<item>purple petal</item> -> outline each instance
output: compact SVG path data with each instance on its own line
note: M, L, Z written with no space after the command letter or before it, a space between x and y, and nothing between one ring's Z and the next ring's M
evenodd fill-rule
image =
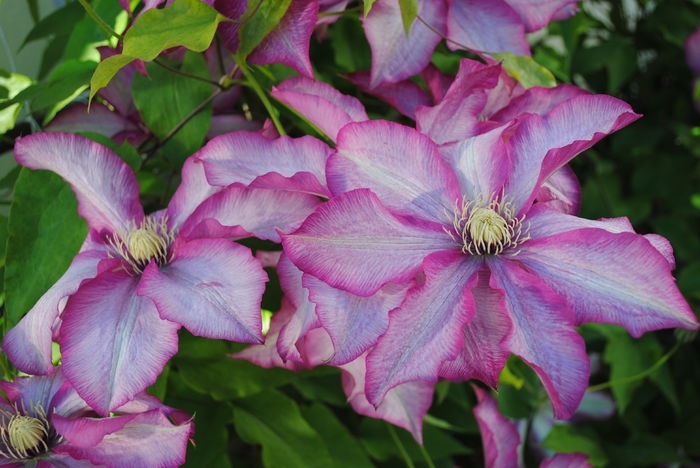
M363 70L345 75L347 79L367 93L375 96L387 102L396 108L399 112L415 121L417 107L430 105L432 101L429 95L416 83L408 79L393 83L389 83L381 84L372 88L369 86L370 80L370 73Z
M357 359L340 367L343 371L342 379L344 390L351 405L357 413L370 417L382 419L405 429L410 432L418 443L422 445L422 421L432 402L433 390L433 384L420 381L406 382L391 389L382 402L376 407L369 403L365 394L366 356L362 356Z
M218 12L234 21L224 21L219 24L217 32L221 38L224 45L233 53L237 51L239 44L238 32L241 21L239 21L248 8L248 4L247 0L214 0L214 6Z
M525 243L517 259L539 276L559 294L566 298L572 306L576 316L576 325L588 322L620 324L625 327L636 338L647 331L670 327L697 328L697 320L679 291L671 274L671 267L665 257L660 253L642 236L628 232L614 233L602 229L586 228L561 233Z
M259 44L249 58L250 63L261 65L273 63L281 63L294 69L303 75L313 78L313 71L309 56L309 45L319 10L319 0L292 0L283 17L268 36Z
M460 190L454 173L442 159L435 144L427 137L408 127L388 121L371 121L349 124L342 129L338 136L337 152L328 159L327 174L329 187L335 195L358 188L369 188L376 194L385 206L398 214L416 217L425 220L444 222L450 221L453 208L461 198Z
M182 226L179 236L187 239L220 237L231 238L240 238L253 236L280 243L280 232L291 232L297 229L305 219L322 202L316 196L300 192L247 187L241 184L234 184L211 196L200 205Z
M319 128L325 134L331 139L335 141L339 130L348 123L355 121L364 121L369 119L361 102L354 97L345 95L326 83L304 77L292 77L282 82L277 86L272 88L271 95L296 111Z
M98 232L128 231L128 222L140 222L144 215L139 199L139 189L134 173L118 156L108 149L86 138L75 135L62 133L37 133L17 140L15 146L15 157L20 164L33 169L45 169L55 172L70 184L78 199L78 209L82 217L86 219L91 228Z
M89 113L86 104L80 103L74 104L58 113L45 128L47 131L64 132L88 132L97 133L111 138L118 134L131 133L139 133L145 138L136 124L119 114L110 110L105 106L99 102L95 102L91 105Z
M440 376L453 381L463 381L473 379L477 379L496 389L501 372L509 356L508 352L504 350L501 344L511 329L511 323L505 311L505 305L502 291L490 288L488 283L489 276L487 271L480 271L477 286L471 289L474 299L475 311L474 318L463 327L464 344L457 358L443 363L440 369Z
M685 40L685 54L687 63L696 75L700 75L700 26Z
M397 82L421 72L428 64L434 48L440 41L445 31L445 18L446 8L443 0L420 1L418 15L440 33L433 32L417 18L413 23L407 38L403 25L399 3L394 0L377 0L373 5L371 12L364 20L363 25L372 53L372 64L370 88L387 83Z
M10 402L31 411L36 405L40 405L47 413L51 413L55 409L54 398L64 387L70 387L59 367L54 370L50 375L42 376L20 377L11 382L7 381L0 382L0 388ZM2 404L4 405L6 400L3 397ZM85 402L82 407L86 408Z
M592 465L588 461L588 455L580 453L574 453L568 454L558 453L552 457L542 461L539 468L592 468Z
M138 113L132 95L132 82L134 74L141 69L144 65L137 60L128 64L118 71L106 86L98 91L98 95L103 98L112 105L121 116L128 118L138 118ZM115 49L108 46L96 47L100 53L101 61L120 53ZM100 103L93 101L93 106Z
M550 175L541 185L536 197L536 201L540 203L545 203L552 208L566 214L577 215L580 209L581 199L581 187L578 179L572 169L568 165L562 167Z
M149 299L136 296L136 288L139 280L122 271L113 272L108 271L81 285L80 289L70 298L64 310L59 342L61 346L64 373L76 390L99 414L106 415L112 410L124 404L155 381L165 364L177 351L177 332L179 325L161 319L155 307Z
M174 467L182 465L185 461L185 454L188 441L192 432L192 423L173 425L161 411L155 410L133 416L124 416L132 419L120 430L105 436L100 443L93 447L81 447L68 443L59 444L54 450L81 459L86 459L96 465L105 465L116 468L149 467Z
M343 12L346 8L350 0L319 0L320 8L320 13L332 13ZM317 21L317 25L323 25L330 24L335 22L343 16L341 15L327 15L329 16L318 17Z
M496 399L486 390L474 385L473 388L477 396L478 404L474 407L473 412L481 433L486 468L519 468L518 451L521 441L516 425L511 421L500 414Z
M519 356L529 364L540 378L551 399L555 416L561 419L568 419L577 408L586 390L589 374L589 361L585 351L585 345L583 340L574 329L574 315L565 300L554 292L540 279L509 260L498 259L489 261L492 287L502 289L505 294L506 309L512 323L511 332L502 343L505 349Z
M525 27L516 11L503 0L448 0L447 27L447 36L451 41L447 41L448 47L453 50L464 47L477 52L510 52L516 55L530 55L530 50L525 34Z
M215 193L221 190L221 187L210 185L206 178L204 164L194 157L190 157L185 161L182 171L182 181L170 201L166 213L170 228L179 228L198 206L205 200Z
M398 284L387 284L371 297L358 296L332 287L310 275L304 275L303 282L304 286L308 288L311 301L316 304L316 313L321 324L327 331L333 343L334 354L326 363L330 365L338 365L345 364L356 359L376 343L378 338L386 331L389 321L389 311L400 305L412 283Z
M4 338L3 347L13 365L24 372L32 374L48 374L53 371L52 358L52 344L53 328L59 318L59 313L63 305L62 300L77 291L82 281L94 277L97 273L99 262L107 257L105 252L92 250L78 254L62 277L42 296L32 308L15 327L8 331Z
M552 88L534 87L524 90L524 93L512 99L507 106L503 108L494 114L490 119L500 122L506 122L512 120L525 113L531 113L539 115L544 115L548 113L557 105L567 100L580 95L591 95L588 91L582 89L571 85L563 84Z
M563 19L575 13L576 9L568 7L576 4L578 0L505 0L519 15L524 24L527 32L532 32L541 29L552 21L555 17L559 20Z
M541 182L579 153L589 148L605 136L627 125L641 116L634 113L628 104L613 97L602 95L583 95L572 98L557 105L545 116L527 114L520 122L509 141L513 154L513 170L506 191L509 200L513 202L517 212L528 205L536 194Z
M105 436L120 430L127 424L133 420L137 415L131 415L103 418L95 418L87 417L75 418L65 417L54 413L51 417L51 422L58 433L65 439L67 443L76 447L93 447L102 441Z
M299 230L292 234L283 236L283 245L290 258L301 270L318 278L332 286L363 296L370 296L388 282L405 282L411 279L420 268L424 258L432 252L455 248L454 242L441 228L429 229L421 225L413 225L397 217L384 207L370 190L358 189L333 198L321 206L305 220Z
M400 307L391 312L388 330L369 354L367 360L367 398L374 405L380 404L388 391L402 383L419 380L429 382L437 381L439 369L443 361L455 359L463 346L462 327L474 317L474 305L471 290L477 279L477 271L482 267L482 261L475 257L465 256L459 250L433 253L424 261L425 283L409 291L405 300Z
M305 136L297 139L284 136L274 139L269 139L257 133L242 131L216 137L204 146L194 157L203 163L207 178L210 184L224 187L234 183L241 183L246 185L302 191L329 197L325 176L325 163L332 150L326 144L310 136ZM306 182L301 184L288 183L284 185L268 186L260 182L260 177L271 173L279 174L279 179L287 178L291 181ZM303 175L307 177L297 178Z
M212 116L211 123L208 131L206 137L209 140L221 135L233 132L243 131L258 132L262 127L262 122L254 120L249 120L244 116L236 114L220 114Z
M152 261L144 271L137 290L138 295L146 296L155 303L161 318L183 325L194 335L249 343L262 342L260 306L267 276L259 263L250 253L250 249L223 239L200 239L177 244L174 258L167 266L160 268Z
M501 70L500 65L486 66L477 62L465 59L461 61L457 76L440 103L432 107L423 107L416 112L417 130L429 136L436 142L441 144L466 138L481 133L482 123L481 115L488 98L486 90L494 88L498 83Z
M434 102L436 103L442 101L454 78L453 76L442 72L435 66L433 64L429 64L421 73L421 77L426 84Z

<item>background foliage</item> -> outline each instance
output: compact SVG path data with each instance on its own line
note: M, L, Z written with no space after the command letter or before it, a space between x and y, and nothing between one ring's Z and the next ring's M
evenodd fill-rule
M600 143L571 163L583 186L582 216L589 218L628 216L639 233L656 232L668 238L676 249L678 284L697 312L700 299L700 115L692 103L693 75L685 63L683 41L700 22L699 0L591 1L576 15L532 35L533 57L560 81L620 97L646 117ZM356 467L408 465L471 466L483 463L479 433L471 411L475 399L468 384L438 384L435 400L425 423L425 450L416 445L408 433L380 421L356 415L346 403L337 369L324 367L298 373L277 369L266 370L225 356L242 346L193 337L182 329L180 351L150 390L168 404L196 414L196 445L189 448L187 466ZM12 157L13 142L19 136L41 130L66 104L88 101L88 86L95 70L94 86L129 58L99 64L98 45L116 44L76 0L47 2L6 0L0 4L0 154L0 252L3 330L10 329L66 268L87 232L85 223L77 216L75 197L57 175L19 170ZM700 459L700 348L692 334L662 331L634 340L620 327L598 325L581 328L595 367L590 384L612 395L616 406L610 417L551 423L544 391L530 369L512 359L502 377L499 406L508 417L525 420L533 444L526 448L525 459L531 463L539 449L587 453L595 466L685 465ZM182 72L178 74L152 62L146 66L150 79L137 75L131 90L143 124L154 136L140 146L118 145L99 135L86 134L115 149L137 172L146 209L160 209L174 191L182 161L203 145L213 113L208 99L215 87L185 74L213 80L200 53L188 52L180 63L158 59ZM359 91L342 74L370 68L370 52L362 31L357 7L329 28L326 40L312 39L311 58L318 78L364 101L372 118L405 121L391 106ZM313 134L313 130L283 106L262 99L273 84L296 73L280 64L249 68L260 89L242 87L235 111L261 121L272 111L290 135ZM237 60L242 60L275 24L274 2L263 2L270 10L246 24L245 44ZM182 26L187 47L199 52L209 45L214 17ZM128 18L116 0L94 0L89 3L108 26L123 32ZM176 43L135 42L123 54L149 60ZM450 51L442 44L432 58L441 70L455 73L461 53ZM264 308L277 311L281 297L278 287L264 297ZM605 400L585 402L594 413L605 413ZM248 242L254 248L278 249L269 243ZM152 27L165 21L155 9ZM522 79L543 79L529 72ZM177 128L196 109L196 116ZM3 359L6 375L13 374Z

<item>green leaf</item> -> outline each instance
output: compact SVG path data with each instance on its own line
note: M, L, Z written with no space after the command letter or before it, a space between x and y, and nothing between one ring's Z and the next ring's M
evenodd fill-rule
M211 94L211 85L169 71L155 64L147 65L148 77L135 73L132 85L134 101L147 127L159 138L163 138L167 135ZM163 151L167 158L179 166L190 155L201 147L211 122L211 106L207 106L184 125L163 147ZM187 53L180 69L184 72L208 78L207 66L203 57L199 54Z
M596 435L591 431L580 430L571 425L563 424L553 426L550 432L542 443L542 447L558 453L574 453L579 452L589 455L589 461L594 467L604 466L607 462L608 458L602 447L602 446Z
M374 466L371 462L363 448L359 442L341 422L330 409L319 403L315 403L309 407L302 407L302 414L312 427L316 430L323 440L328 450L333 461L333 466L337 468L357 468L370 467Z
M6 300L6 330L15 325L21 318L52 285L61 277L79 250L88 232L87 223L78 215L76 197L67 183L63 182L59 176L47 171L33 171L23 168L15 184L14 199L11 206L8 227L7 251L5 272Z
M90 102L99 90L107 85L120 69L132 62L136 58L125 55L119 54L107 58L98 64L90 80L90 91L89 100Z
M296 402L283 394L272 389L254 396L236 401L234 407L234 425L239 436L248 443L262 445L262 457L264 466L268 468L326 468L334 465L320 435L304 419Z
M369 14L373 5L376 1L377 0L363 0L363 13L365 17Z
M239 47L237 53L240 59L244 60L274 28L280 21L286 12L292 0L248 0L248 11L240 18L241 26L239 29Z
M408 36L412 25L416 18L418 14L418 0L399 0L399 4L400 8L402 21L404 29L406 36Z
M85 16L85 11L78 2L71 2L62 7L52 12L38 22L30 31L23 42L21 48L31 42L56 35L66 35L70 33L78 22Z
M556 81L554 75L547 69L533 60L530 56L517 56L509 52L491 53L493 57L502 62L504 69L526 88L537 86L546 87L552 87L556 86Z
M123 55L135 57L145 61L150 61L157 57L163 50L175 47L182 46L194 51L201 52L205 50L210 46L219 23L227 19L219 14L215 9L205 3L198 0L175 0L172 4L162 9L151 9L147 11L137 19L124 37Z
M1 101L5 99L11 99L18 95L23 90L29 87L33 81L28 77L18 74L0 71L0 87L6 89L6 96ZM0 134L3 134L14 127L17 117L21 109L22 103L17 103L0 110Z

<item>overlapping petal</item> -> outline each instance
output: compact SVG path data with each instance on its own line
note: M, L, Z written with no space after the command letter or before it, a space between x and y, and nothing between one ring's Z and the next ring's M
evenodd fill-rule
M357 71L344 76L365 92L375 96L387 102L396 108L402 114L412 119L416 119L416 110L421 106L430 105L432 101L428 93L415 82L409 79L402 80L394 83L386 83L378 85L374 87L370 87L370 73L365 71Z
M580 183L573 171L569 166L563 166L548 177L541 185L537 194L536 199L539 203L545 203L550 207L563 213L574 215L578 214L581 202L581 188Z
M518 449L521 441L516 425L499 413L497 400L487 391L477 386L473 386L477 397L478 404L474 407L473 412L480 429L484 451L485 467L490 468L519 468Z
M576 4L578 0L505 0L518 14L525 25L526 32L531 32L542 28L554 19L560 20L572 15L576 12Z
M207 180L203 162L191 157L186 160L183 166L182 173L182 180L175 193L169 202L166 213L170 228L179 228L198 206L206 199L223 188L210 185Z

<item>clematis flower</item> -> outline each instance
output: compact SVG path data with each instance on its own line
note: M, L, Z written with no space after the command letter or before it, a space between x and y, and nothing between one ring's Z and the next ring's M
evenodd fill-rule
M587 386L589 367L583 341L573 327L586 322L616 323L626 327L633 336L664 327L697 328L697 321L672 278L673 259L669 243L658 235L638 236L626 219L590 221L560 212L543 203L532 203L544 180L584 149L639 117L628 105L612 97L582 95L563 101L544 116L529 113L480 135L440 148L426 136L400 124L378 121L347 124L337 135L337 151L329 158L326 175L333 197L309 216L298 231L283 236L284 251L301 270L332 287L368 298L390 283L405 284L420 275L425 280L411 288L401 305L389 313L389 326L367 357L366 393L369 403L378 406L393 387L412 381L434 382L441 377L456 380L477 378L494 387L509 354L517 354L535 370L551 398L556 418L568 418L578 405Z
M473 412L482 435L482 440L486 468L518 468L524 466L519 454L521 442L520 433L517 424L500 414L497 401L489 392L479 387L474 386L478 404L474 407ZM591 468L586 455L579 453L564 454L560 453L554 455L550 458L542 460L539 468Z
M238 182L225 188L207 185L198 153L184 164L182 182L167 209L146 216L139 202L138 186L133 172L113 152L87 139L71 134L52 133L27 136L15 142L16 161L32 169L49 169L64 177L77 195L79 212L91 229L83 247L65 274L6 336L3 347L15 366L29 374L51 373L51 340L56 340L61 346L63 371L78 393L102 416L125 403L155 381L167 360L177 352L177 331L182 324L194 335L245 342L262 342L260 304L267 276L248 248L229 240L253 236L280 242L279 231L293 231L320 202L316 196L305 193L246 186ZM200 153L209 151L221 141L215 138ZM262 144L273 144L262 136Z
M0 382L0 387L8 400L0 400L0 464L9 467L30 466L72 468L85 468L95 466L120 467L175 467L184 463L187 444L193 430L193 424L187 414L166 406L148 394L141 394L132 402L114 411L118 414L105 418L99 418L78 395L59 369L47 376L22 377L12 382Z

